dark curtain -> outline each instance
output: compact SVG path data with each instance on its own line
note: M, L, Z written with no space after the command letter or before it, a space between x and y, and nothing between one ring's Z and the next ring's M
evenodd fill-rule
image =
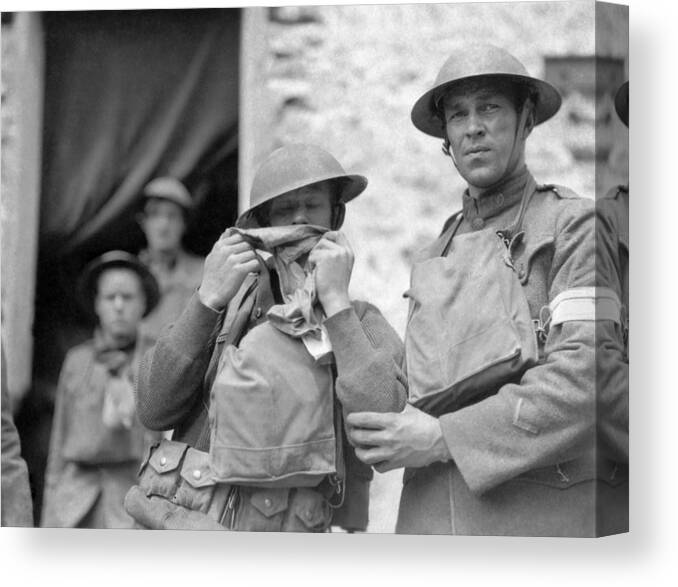
M40 504L43 462L48 432L41 424L51 412L53 392L64 355L70 347L91 335L92 324L85 324L74 295L77 276L89 259L115 247L136 253L143 245L143 236L135 220L140 191L149 180L160 175L172 175L184 181L198 205L185 240L187 248L204 255L224 228L232 224L237 213L237 163L240 19L239 9L177 10L69 12L44 13L46 55L42 186L34 340L34 383L19 422L28 456L37 508Z
M123 227L143 185L155 176L167 173L194 184L237 147L239 10L184 10L54 13L46 14L46 99L44 115L44 159L41 216L41 249L56 257L79 250L101 250L119 242L115 229ZM188 185L194 192L198 185Z

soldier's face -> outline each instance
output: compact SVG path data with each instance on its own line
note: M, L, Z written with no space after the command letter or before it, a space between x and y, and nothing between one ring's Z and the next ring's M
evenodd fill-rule
M140 223L146 238L149 249L153 251L166 252L175 252L181 247L181 240L185 231L185 222L183 212L180 206L170 201L162 199L150 199L146 204Z
M311 224L331 228L332 223L333 201L330 185L325 184L316 184L298 189L278 197L271 201L268 216L270 226L282 226L300 224Z
M98 316L100 325L104 334L113 338L133 338L145 310L145 296L140 278L137 273L129 269L121 268L113 268L104 271L100 276L98 282L98 291L95 300L95 312Z
M469 184L479 188L489 187L501 179L507 173L516 138L516 128L519 120L512 97L491 87L465 91L453 92L446 95L443 100L445 124L449 141L459 172ZM524 141L519 141L515 146L519 160L524 160Z

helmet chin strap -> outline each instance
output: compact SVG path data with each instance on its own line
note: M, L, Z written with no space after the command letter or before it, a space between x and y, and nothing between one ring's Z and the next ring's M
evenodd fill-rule
M334 231L339 230L343 224L345 217L346 208L344 202L337 202L334 206L332 212L332 223L331 229Z
M516 150L517 142L525 140L524 133L527 127L527 119L531 112L531 109L526 101L521 108L517 125L515 130L512 147L506 167L500 178L496 182L489 186L483 187L483 191L489 190L503 181L507 177L513 173L518 163L518 156L520 151ZM446 139L442 150L450 157L457 171L463 176L451 148L447 134L446 128L444 128Z

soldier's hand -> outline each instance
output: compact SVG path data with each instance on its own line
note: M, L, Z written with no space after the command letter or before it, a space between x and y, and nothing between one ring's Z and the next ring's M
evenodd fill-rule
M402 467L422 467L438 461L450 460L451 456L443 437L439 420L408 404L401 413L387 413L365 412L349 414L346 418L346 428L349 441L355 448L356 456L365 463L373 466L379 473Z
M351 306L348 293L348 289L354 261L354 254L350 244L343 233L336 231L331 231L324 234L312 250L309 256L309 262L315 269L315 281L318 298L325 312L328 317Z
M227 229L221 236L205 259L202 281L198 291L199 300L205 305L215 310L220 311L225 307L239 289L248 273L260 271L260 265L253 249L240 235Z

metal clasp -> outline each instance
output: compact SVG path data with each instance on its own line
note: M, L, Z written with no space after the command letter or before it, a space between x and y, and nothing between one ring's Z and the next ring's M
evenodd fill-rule
M536 319L532 319L533 327L538 340L541 344L545 344L547 339L551 317L549 306L544 306L540 309L539 318Z
M510 231L497 231L496 233L506 248L504 259L505 264L513 270L515 271L513 252L514 247L521 241L525 233L521 231L512 236L511 235Z
M330 485L334 490L333 495L327 500L329 505L333 509L338 509L343 505L345 496L345 485L344 480L339 477L340 476L335 473L328 475L328 481ZM333 502L334 497L338 495L340 496L338 503Z
M238 486L232 485L229 492L224 510L219 523L229 529L233 529L235 524L235 520L238 506L240 501L240 494L238 490Z

